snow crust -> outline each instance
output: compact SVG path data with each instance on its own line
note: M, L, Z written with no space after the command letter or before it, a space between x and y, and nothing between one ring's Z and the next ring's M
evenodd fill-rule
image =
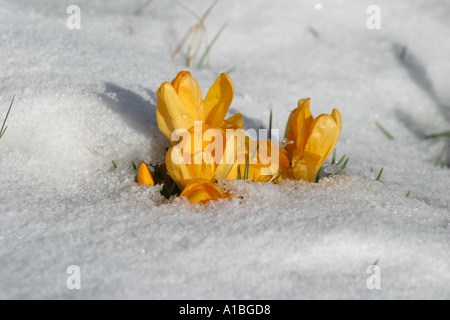
M0 119L1 123L14 93L16 97L4 136L0 141L0 299L97 299L101 298L194 299L450 299L449 139L425 139L429 135L450 129L450 59L450 3L438 0L416 1L321 1L322 10L316 10L317 1L220 1L205 21L210 41L224 22L227 26L211 50L204 68L187 69L185 48L174 61L169 57L195 19L174 1L154 1L138 15L133 13L142 1L4 1L0 5ZM343 118L343 128L337 147L338 158L345 154L350 158L344 173L313 184L300 181L283 181L280 185L252 183L244 181L223 182L237 196L233 199L210 204L206 209L178 199L167 201L159 193L160 187L138 187L130 161L163 162L167 142L156 125L156 91L162 82L172 80L180 70L191 70L205 94L219 73L230 69L236 92L229 114L243 113L247 129L268 125L270 108L273 112L273 125L282 135L290 111L300 98L311 97L311 110L314 116L339 108ZM66 8L73 3L81 8L81 30L68 30ZM381 30L369 30L366 25L368 5L379 5L381 12ZM68 265L81 267L81 290L69 290L66 285ZM381 290L367 289L368 267L374 263L381 268ZM200 16L208 8L209 1L193 1L186 4ZM375 126L376 120L395 137L391 141ZM381 182L374 180L383 166ZM440 166L434 163L442 152Z

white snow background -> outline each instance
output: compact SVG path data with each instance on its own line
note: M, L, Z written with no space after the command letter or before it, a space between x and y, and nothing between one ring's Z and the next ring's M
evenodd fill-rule
M450 299L450 274L449 153L448 138L426 139L427 135L447 131L450 124L450 2L441 0L353 1L220 1L205 21L210 41L225 22L226 27L210 51L204 68L186 68L186 46L174 61L169 57L196 18L173 1L153 1L139 14L133 13L144 1L45 1L1 0L0 7L0 118L2 122L14 94L15 100L7 123L8 128L0 143L0 299L101 299L105 298L194 299ZM283 134L288 115L300 98L311 97L311 110L314 116L339 108L344 122L337 148L338 158L345 153L350 159L343 173L314 184L288 180L278 185L232 181L237 197L201 208L178 199L167 201L159 193L160 187L138 187L130 161L162 162L167 142L156 126L156 91L163 81L171 81L180 70L190 70L205 93L220 73L230 69L236 92L229 114L243 113L247 128L267 127L271 108L273 112L273 126ZM67 6L74 4L81 8L81 30L66 28ZM69 290L66 285L68 265L78 265L81 270L81 290ZM366 27L368 5L380 6L381 29L370 30ZM381 290L367 288L368 267L375 263L381 268ZM199 16L210 6L210 1L183 2ZM376 120L396 138L391 141L375 126ZM383 166L381 181L374 179ZM441 154L440 165L434 164Z

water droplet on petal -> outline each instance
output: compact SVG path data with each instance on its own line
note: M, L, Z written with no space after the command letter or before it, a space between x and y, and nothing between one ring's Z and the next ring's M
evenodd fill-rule
M188 118L188 114L187 113L183 113L185 114L182 114L183 119L187 119Z
M285 138L281 141L280 146L280 148L283 149L288 145L292 144L295 142L291 140L289 140L286 138Z

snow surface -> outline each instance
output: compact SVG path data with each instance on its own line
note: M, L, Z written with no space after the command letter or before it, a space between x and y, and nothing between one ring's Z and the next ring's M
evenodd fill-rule
M169 57L195 18L173 1L153 1L139 16L133 13L142 1L0 1L0 117L2 121L12 97L16 95L5 136L0 140L0 298L78 299L82 298L307 299L450 299L449 143L444 139L425 139L426 135L449 130L450 2L440 0L404 1L220 1L205 21L210 41L224 22L227 26L211 50L204 68L191 70L205 93L220 72L230 69L236 95L229 113L243 112L247 128L267 125L270 107L274 111L273 127L283 130L290 111L300 98L310 97L313 116L339 108L343 118L343 128L337 147L338 158L346 153L350 158L344 173L316 184L288 180L278 185L234 181L227 184L238 197L200 208L179 199L167 201L159 194L159 187L137 187L130 161L157 163L163 159L166 141L155 125L156 91L161 83L171 79L185 67L186 47L174 61ZM81 9L81 30L68 30L66 7L76 3ZM367 29L367 6L374 4L381 8L381 30ZM81 290L69 290L66 285L68 265L81 267ZM381 271L381 290L367 289L368 267L376 262ZM186 5L200 16L212 2L192 0ZM390 140L374 125L378 120L396 139ZM433 164L443 150L440 167ZM381 182L374 179L383 166ZM405 59L399 58L405 45L407 49Z

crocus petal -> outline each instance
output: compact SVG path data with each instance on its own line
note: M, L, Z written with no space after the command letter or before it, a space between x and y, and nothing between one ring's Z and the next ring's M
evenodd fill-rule
M235 129L235 130L244 128L244 123L243 119L242 114L239 113L232 116L227 119L222 121L221 128L224 129Z
M292 111L287 124L286 131L288 134L287 139L294 142L293 144L288 144L285 148L287 152L289 157L292 157L293 150L304 150L305 146L307 142L313 118L310 111L310 99L305 99L299 100L298 105L296 109Z
M194 125L195 118L190 109L186 107L182 100L180 98L178 94L170 83L166 82L161 85L158 91L158 95L165 104L160 104L161 108L160 115L161 113L161 118L165 119L164 115L167 115L163 111L164 106L166 108L168 117L172 126L173 130L180 129L188 129ZM171 136L169 134L168 139L171 140Z
M340 113L337 109L333 109L331 115L334 119L336 123L337 127L337 134L335 135L335 139L332 144L332 145L331 149L332 151L337 143L340 133L342 126L342 118Z
M225 177L225 179L238 179L238 170L240 170L240 165L239 165L237 160L236 160L231 169Z
M279 149L277 145L273 141L269 140L259 140L258 143L258 155L257 164L249 165L249 180L257 181L262 182L267 182L272 180L278 176L284 173L290 165L290 162L285 152ZM278 161L278 163L273 163L274 160ZM250 171L253 171L251 175L250 174ZM252 178L250 180L250 175Z
M301 153L295 150L293 154L292 161L292 169L295 180L305 180L311 182L313 182L322 163L321 160L321 156L316 154L311 153L306 151Z
M153 177L148 167L145 163L141 163L139 166L137 178L137 181L139 185L149 185L154 186L155 184Z
M221 189L214 184L210 182L193 182L183 190L179 197L187 197L191 203L205 203L211 200L217 200L221 198L228 198L232 195L223 193Z
M200 87L197 82L192 76L190 72L186 71L180 71L177 76L172 82L173 87L184 104L190 111L191 116L194 118L194 121L201 121L203 116L203 106L202 95Z
M284 150L279 149L279 168L278 173L274 176L277 176L276 182L277 180L278 182L282 180L290 177L292 171L289 170L291 166L290 165L290 161L286 151Z
M204 123L213 127L219 127L224 119L227 113L233 98L234 92L233 84L230 78L226 73L222 73L211 87L208 92L204 100L204 112L203 119Z
M160 89L157 90L157 110L156 115L158 127L163 134L170 140L171 138L172 131L174 130L173 127L165 101L162 95L162 91L161 89L164 84L164 82Z
M311 182L315 180L317 173L324 162L331 153L337 141L340 131L340 114L336 109L336 112L331 115L323 114L317 117L313 122L311 126L311 132L305 147L304 151L295 149L292 158L292 168L295 179L299 179L306 180Z
M320 165L326 160L331 153L336 143L340 133L340 127L333 116L325 114L322 114L313 121L311 128L311 132L307 143L305 147L305 151L320 156ZM339 114L338 111L335 116Z
M167 171L171 178L176 182L178 186L182 189L190 183L191 183L194 178L192 176L187 166L189 165L181 161L182 155L174 146L167 151L165 159ZM172 161L174 159L179 159L180 163ZM179 152L177 155L173 153Z

